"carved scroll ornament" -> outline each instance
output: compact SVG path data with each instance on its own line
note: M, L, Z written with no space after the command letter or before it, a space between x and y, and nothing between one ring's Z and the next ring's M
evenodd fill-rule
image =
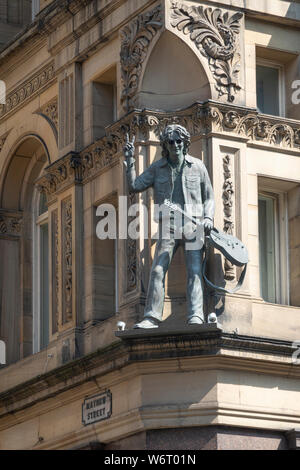
M229 102L233 102L235 98L234 94L241 88L238 82L238 77L240 69L240 55L237 51L237 40L240 29L240 20L243 16L242 12L231 15L227 12L223 13L220 9L200 6L187 6L175 1L172 4L171 25L187 35L189 34L191 39L195 44L202 55L208 59L209 66L216 82L216 88L220 96L227 94Z
M234 234L234 219L233 215L234 197L234 187L232 171L232 164L231 159L229 155L225 155L223 158L223 170L224 174L223 195L224 221L224 225L223 229L225 233L232 235ZM233 280L235 277L235 272L233 264L226 258L224 263L225 279L228 280Z
M162 20L161 7L160 5L153 10L140 15L130 24L124 28L121 34L121 50L120 54L121 68L121 75L123 87L121 98L122 105L125 111L129 111L136 104L134 99L138 89L142 69L142 65L147 55L148 49L151 42L157 32L163 25Z

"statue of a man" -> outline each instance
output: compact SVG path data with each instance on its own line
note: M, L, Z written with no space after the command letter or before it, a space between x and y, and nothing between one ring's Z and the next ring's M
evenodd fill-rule
M183 127L178 125L168 125L161 135L162 158L155 162L140 175L136 178L134 154L134 140L130 142L128 136L124 149L124 155L126 159L128 185L131 192L141 192L151 187L154 189L154 202L159 206L163 205L166 198L192 217L200 218L204 230L208 234L213 227L214 209L214 196L210 179L205 166L202 161L189 155L188 151L191 141L189 132ZM187 296L188 324L200 324L204 323L203 304L202 263L202 246L191 247L191 235L186 239L184 220L177 217L177 226L174 217L169 215L169 236L162 235L161 228L162 218L159 219L159 238L157 242L154 259L151 270L146 303L143 320L133 328L157 328L162 319L165 291L165 277L173 256L181 244L184 249L187 273ZM181 237L178 236L178 221L182 226Z

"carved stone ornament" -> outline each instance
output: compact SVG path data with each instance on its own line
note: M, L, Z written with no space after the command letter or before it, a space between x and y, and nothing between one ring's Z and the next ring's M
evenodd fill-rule
M62 319L64 324L72 320L72 204L71 197L62 202L62 282L63 304L63 317Z
M137 241L128 236L126 243L127 267L127 292L131 292L135 290L137 286ZM132 193L129 193L128 202L128 208L134 204L136 204L138 200L136 194ZM129 217L128 223L130 223L133 218Z
M216 82L216 88L220 96L227 94L229 102L233 102L236 94L241 88L238 82L238 77L240 69L240 55L237 50L237 41L240 30L240 20L244 15L241 13L230 14L219 9L209 7L197 6L193 6L189 7L181 3L174 1L172 4L171 25L190 37L197 47L202 55L208 59L208 64Z
M0 211L0 237L5 236L20 237L22 228L22 216L18 214L12 214L5 212Z
M159 29L163 26L161 7L160 5L151 11L141 14L131 23L122 30L121 35L121 50L120 54L121 70L121 76L123 87L121 98L122 105L125 111L129 111L136 104L134 99L138 89L142 69L142 65L147 55L149 45Z
M223 229L225 233L232 235L234 234L234 221L233 217L234 195L234 187L232 171L231 158L228 154L223 157L224 184L223 185L223 197L224 219L224 225ZM235 272L233 264L226 259L225 258L224 266L225 276L224 276L226 280L233 280L235 277Z

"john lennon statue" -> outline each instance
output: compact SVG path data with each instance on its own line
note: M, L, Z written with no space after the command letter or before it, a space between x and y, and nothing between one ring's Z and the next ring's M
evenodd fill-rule
M188 151L191 141L190 134L184 127L177 125L168 125L161 134L162 158L155 162L140 175L136 177L134 154L134 140L130 142L128 136L124 149L124 154L126 161L128 186L131 192L141 192L151 187L154 189L154 201L157 207L162 208L166 199L184 211L190 217L196 218L202 227L202 232L209 233L213 227L214 209L214 196L212 186L206 169L202 161L189 155ZM202 251L203 243L193 244L193 237L198 238L190 226L196 227L192 222L186 223L187 219L181 215L175 217L174 212L168 211L168 230L162 230L162 226L166 221L164 215L165 211L160 211L158 220L159 224L159 237L157 241L154 259L151 270L148 291L143 320L133 328L157 328L162 319L165 291L165 277L173 256L181 244L184 249L187 273L187 321L189 325L204 323L203 304L202 261Z

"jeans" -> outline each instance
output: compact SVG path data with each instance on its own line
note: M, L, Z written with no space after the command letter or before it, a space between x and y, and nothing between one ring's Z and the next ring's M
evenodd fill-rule
M203 249L190 250L186 248L188 241L184 239L176 239L171 236L168 240L161 238L157 241L154 259L151 270L145 309L144 318L153 318L160 321L162 320L165 292L165 277L173 256L180 245L183 245L185 257L185 261L187 270L187 304L188 320L192 317L198 317L204 322L203 309L203 295L202 272L202 267Z

